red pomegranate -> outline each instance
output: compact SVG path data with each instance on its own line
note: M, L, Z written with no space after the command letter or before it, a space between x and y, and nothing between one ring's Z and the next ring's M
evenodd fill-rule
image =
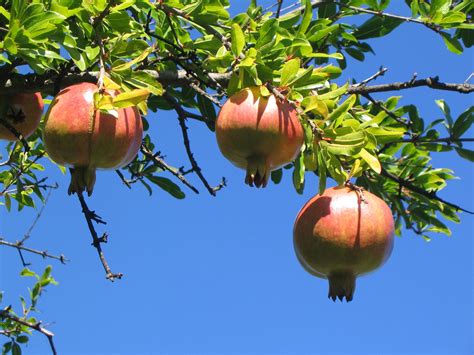
M116 169L126 165L132 161L137 154L141 142L143 130L141 117L136 107L118 109L118 117L96 110L94 103L94 95L98 90L97 85L90 83L80 83L66 88L59 92L53 101L47 113L44 134L45 149L49 155L56 163L71 166L71 182L68 192L69 194L81 192L85 190L91 195L95 181L95 172L97 168L108 169ZM104 94L115 96L116 92L108 91Z
M273 95L266 97L262 96L258 86L244 89L230 97L223 106L216 121L216 134L218 145L223 155L235 165L247 171L245 181L249 186L266 187L271 171L292 161L299 152L304 140L304 132L296 112L288 102L281 102Z
M25 138L29 137L37 128L40 122L44 106L41 94L39 93L21 93L12 95L2 96L0 99L0 113L4 119L10 123ZM17 138L9 129L0 123L0 139L12 141L16 140Z
M393 246L394 222L390 208L383 200L369 192L344 186L327 189L322 195L316 195L306 203L297 216L294 226L294 245L297 258L305 269L315 276L329 279L329 292L328 296L334 300L338 298L342 301L344 296L348 302L352 300L355 287L355 277L371 272L381 266L390 256Z

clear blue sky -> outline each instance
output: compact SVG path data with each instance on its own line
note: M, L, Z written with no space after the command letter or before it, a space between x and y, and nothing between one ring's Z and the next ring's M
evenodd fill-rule
M63 253L73 261L65 265L53 263L53 274L61 285L52 288L40 299L41 318L54 333L59 354L388 354L473 354L473 217L463 213L461 225L449 224L453 231L452 238L434 235L430 244L407 230L396 240L394 252L385 266L373 274L359 279L354 301L350 304L327 300L327 282L310 276L298 264L292 247L292 229L294 218L300 208L317 190L317 179L309 177L304 195L295 194L288 173L278 187L272 184L264 190L252 189L243 184L244 172L234 167L220 155L213 134L199 123L189 122L192 147L209 182L217 184L222 176L227 176L228 186L214 198L202 191L199 196L186 189L187 199L178 201L158 189L151 198L139 185L129 191L113 172L99 172L94 194L87 202L109 223L97 230L110 232L110 241L104 248L112 270L126 274L123 279L112 284L106 280L95 251L90 245L90 237L76 197L67 197L68 176L61 175L58 169L48 164L49 180L59 182L61 189L54 191L42 218L33 232L29 245L55 253ZM421 77L439 74L443 81L463 82L473 70L473 50L461 56L448 52L440 38L422 26L404 24L388 37L371 42L378 56L371 56L363 63L350 60L343 79L363 79L371 75L383 64L390 70L379 82L406 80L415 72ZM170 163L179 166L187 162L176 116L173 112L159 112L149 117L155 142ZM473 165L446 152L435 159L436 165L453 169L461 179L452 181L440 196L473 210ZM426 120L442 117L433 100L445 98L456 116L473 102L472 96L422 89L399 92L404 96L401 104L416 103ZM5 302L18 306L18 294L27 295L26 288L32 281L17 277L22 267L16 250L0 248L0 289L6 291ZM22 237L35 215L33 210L8 214L1 209L0 234L12 241ZM49 348L46 339L37 333L26 350L26 354L48 354ZM39 273L47 263L37 256L25 255ZM393 1L392 13L407 13L403 1ZM242 11L247 1L232 1L232 13Z

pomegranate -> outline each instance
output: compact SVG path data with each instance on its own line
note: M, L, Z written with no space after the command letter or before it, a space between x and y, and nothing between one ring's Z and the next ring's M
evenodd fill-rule
M35 93L21 93L8 96L4 96L0 98L0 113L4 119L14 127L25 138L29 137L37 128L40 122L44 106L41 94L39 92ZM16 140L17 138L9 129L0 123L0 139L12 141Z
M47 113L44 134L45 149L51 158L57 163L71 167L71 182L68 192L70 194L81 192L85 190L91 195L95 181L95 172L97 168L108 169L116 169L126 165L132 161L137 154L141 142L143 130L141 117L136 107L131 107L118 109L118 117L96 110L94 103L94 95L98 90L97 85L90 83L80 83L66 88L59 92L51 104ZM115 96L116 92L108 91L104 94Z
M355 278L374 270L382 265L390 256L393 246L394 222L390 208L383 200L371 193L352 186L328 188L322 195L316 195L306 203L297 216L294 226L294 245L297 258L307 271L315 276L329 279L329 292L328 297L335 301L337 296L341 302L345 296L347 302L352 300L355 287Z
M266 97L262 96L258 86L244 89L230 97L223 106L216 121L216 134L218 145L223 155L235 165L246 170L245 182L250 186L265 187L268 181L270 172L292 161L299 152L304 140L304 132L295 110L289 103L280 101L273 95Z

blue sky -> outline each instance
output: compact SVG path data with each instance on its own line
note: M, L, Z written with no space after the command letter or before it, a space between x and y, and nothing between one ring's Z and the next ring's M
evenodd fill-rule
M49 163L50 180L59 183L29 241L29 246L64 254L73 261L64 266L53 262L53 273L60 284L48 290L40 300L41 317L56 335L55 341L60 354L444 354L473 354L473 217L462 213L462 224L449 224L453 232L452 237L433 235L430 244L407 230L396 240L393 254L382 269L358 280L354 302L334 303L327 299L327 282L310 276L300 267L293 252L292 237L293 221L300 208L317 191L317 180L309 176L303 196L294 193L289 173L278 186L271 184L264 190L252 189L243 184L244 172L234 167L220 155L213 134L202 124L189 122L192 148L210 183L217 184L224 175L229 185L214 198L206 194L204 188L199 196L186 189L187 199L178 201L158 189L151 198L139 185L128 191L113 172L99 172L94 194L87 202L109 223L98 232L108 231L110 239L104 250L113 271L126 274L123 279L112 284L106 280L95 251L90 245L90 237L76 197L67 196L68 177ZM458 56L447 51L441 38L422 26L404 24L389 36L370 42L377 53L362 63L351 60L343 78L361 80L373 74L382 64L390 69L379 83L407 80L416 72L420 78L437 74L445 82L463 82L473 70L473 50ZM152 136L169 163L180 166L187 163L176 115L170 112L159 112L149 117ZM460 178L451 182L440 196L473 211L473 165L448 152L433 158L436 166L452 168ZM414 89L392 94L404 96L400 104L416 103L424 118L437 119L442 113L433 101L444 97L456 116L473 103L472 96L422 89ZM16 250L0 248L0 289L6 291L5 302L18 306L18 294L26 295L30 280L17 277L22 268ZM7 213L1 209L0 235L10 240L20 239L36 215L34 210L26 210L21 213ZM46 339L38 334L33 337L25 354L47 354L49 349ZM32 269L40 272L48 262L27 254ZM403 2L394 1L391 12L407 13ZM245 2L232 1L232 13L243 11Z

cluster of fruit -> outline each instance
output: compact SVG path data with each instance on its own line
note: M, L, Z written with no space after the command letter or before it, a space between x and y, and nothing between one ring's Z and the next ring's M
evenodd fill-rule
M314 276L329 279L329 298L352 301L356 277L367 273L381 266L389 256L393 247L394 223L390 208L384 201L367 191L348 183L346 185L327 189L323 194L315 196L306 203L297 216L294 227L294 244L297 257L304 268ZM141 116L135 107L117 109L114 115L95 109L95 95L98 91L97 85L90 83L81 83L64 88L53 100L46 115L43 139L47 153L56 163L72 167L69 194L85 191L90 195L93 190L96 168L115 169L129 164L138 153L143 131ZM265 187L272 171L293 161L300 152L304 142L304 131L296 111L288 102L280 100L273 95L264 96L258 86L243 90L231 96L223 106L216 121L216 136L219 147L224 156L237 166L246 170L245 182L250 186ZM31 135L39 124L43 109L43 103L40 93L14 95L9 101L4 99L2 116L24 137ZM0 124L0 139L15 140L16 136L7 128ZM115 96L118 92L106 91L103 95Z

